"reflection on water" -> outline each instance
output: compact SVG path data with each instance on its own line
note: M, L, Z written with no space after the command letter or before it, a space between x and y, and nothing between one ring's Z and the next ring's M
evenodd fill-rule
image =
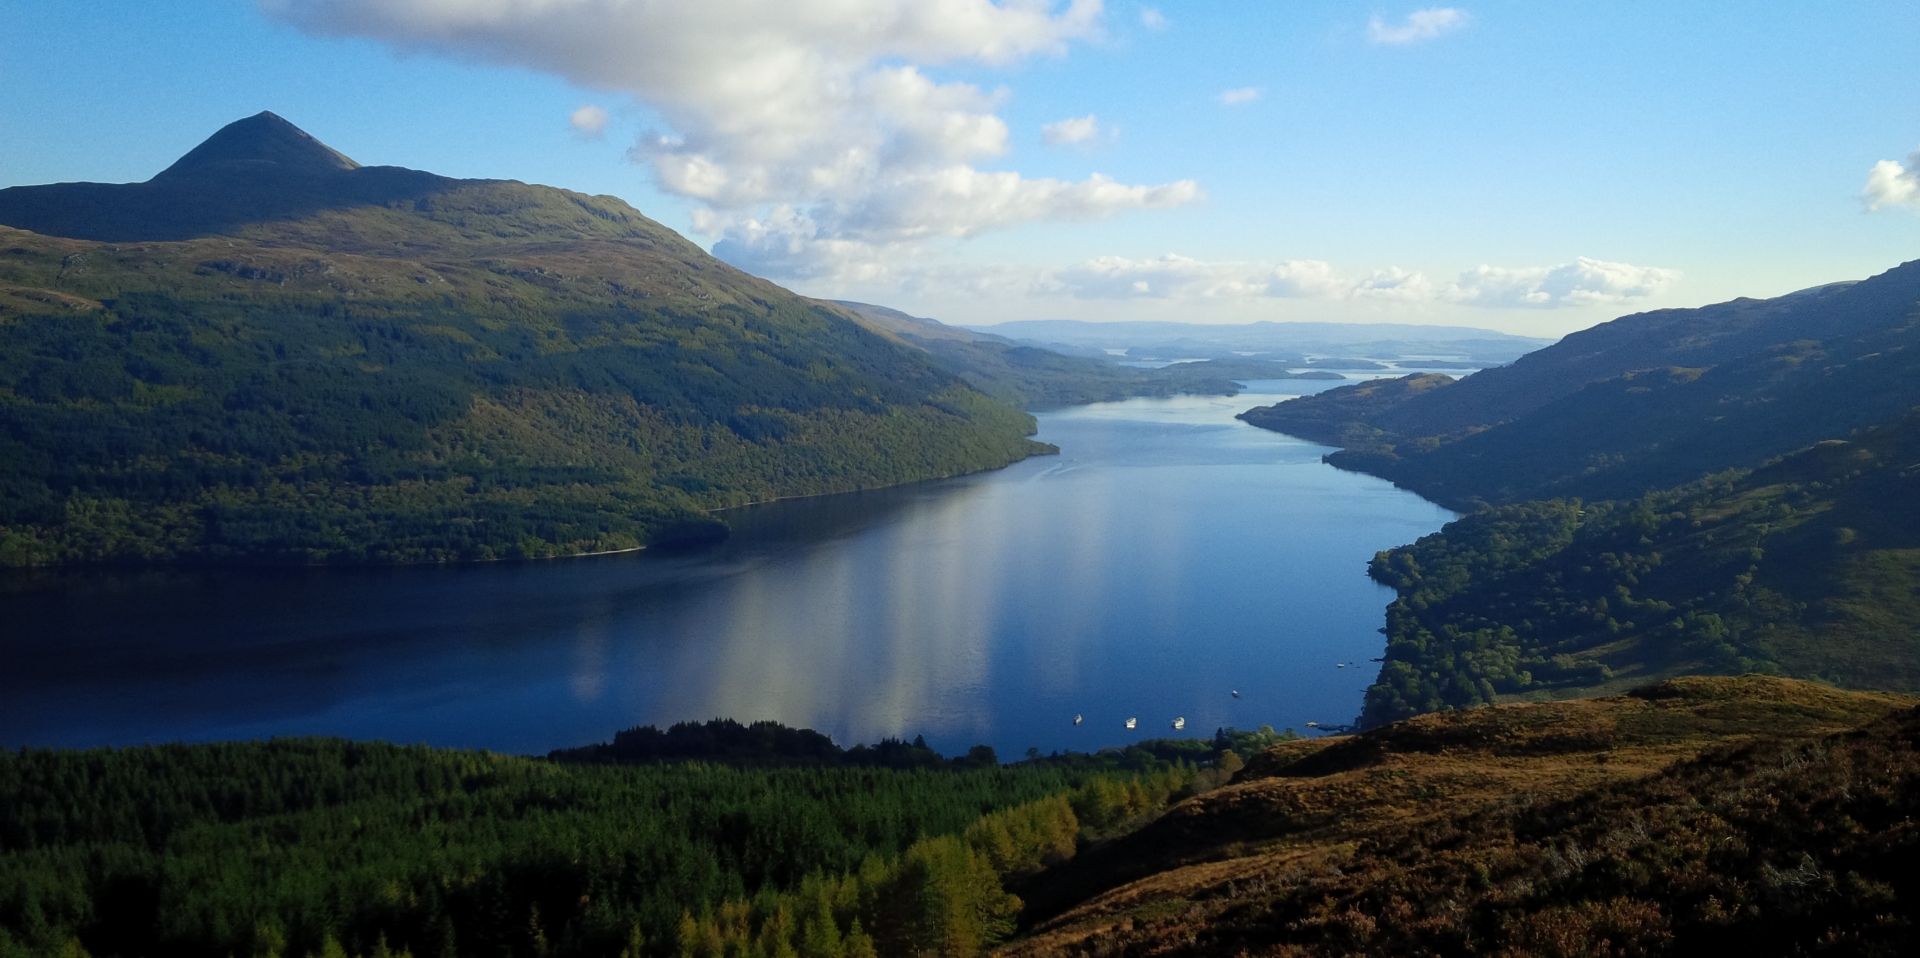
M994 473L857 495L783 502L731 512L735 536L701 552L435 569L157 572L63 575L14 584L0 646L0 744L78 745L323 733L532 752L604 739L623 726L713 717L770 718L825 730L844 743L918 734L949 754L984 741L1010 757L1028 748L1093 748L1166 733L1172 716L1187 716L1188 730L1350 721L1380 649L1381 610L1390 595L1363 574L1371 554L1437 529L1450 514L1386 483L1321 465L1322 448L1245 426L1231 416L1269 397L1134 400L1043 414L1041 436L1063 450ZM1271 391L1324 388L1326 382L1260 383Z

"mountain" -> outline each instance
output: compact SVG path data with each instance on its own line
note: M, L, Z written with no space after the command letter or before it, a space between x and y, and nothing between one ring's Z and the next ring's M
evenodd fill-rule
M935 356L936 362L982 392L1023 409L1039 409L1144 396L1169 396L1178 394L1237 395L1241 388L1236 379L1342 379L1338 374L1292 372L1278 362L1234 356L1223 360L1176 364L1156 370L1121 366L1103 354L1081 355L1019 342L966 327L952 326L885 307L859 303L835 301L870 328L892 335Z
M1920 294L1920 261L1856 283L1837 283L1770 300L1743 299L1693 310L1667 310L1628 316L1573 335L1504 367L1483 371L1456 382L1405 390L1394 401L1381 402L1380 386L1348 387L1247 412L1242 418L1258 426L1349 447L1328 461L1383 476L1437 501L1460 508L1554 497L1619 498L1678 485L1710 472L1755 466L1765 459L1899 417L1920 400Z
M270 113L233 123L145 184L55 184L0 190L0 565L96 561L433 562L602 551L724 531L708 510L758 500L856 489L992 468L1050 448L1030 441L1033 419L974 390L920 349L863 327L852 314L735 270L618 200L511 181L458 180L392 167L362 167Z
M303 219L328 210L421 201L460 185L460 181L399 167L363 167L270 111L228 125L147 182L126 184L68 183L0 189L0 224L48 235L109 242L176 241L229 233L252 224Z

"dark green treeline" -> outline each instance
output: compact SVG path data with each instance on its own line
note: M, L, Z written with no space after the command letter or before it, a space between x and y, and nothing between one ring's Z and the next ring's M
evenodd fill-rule
M1071 854L1080 841L1140 819L1195 782L1195 768L1130 748L1128 755L983 767L963 761L940 769L833 767L740 768L709 764L577 765L477 752L322 739L279 739L272 742L160 746L113 750L0 752L0 956L55 955L138 956L539 955L851 956L928 949L969 955L1005 934L1018 905L1001 883Z

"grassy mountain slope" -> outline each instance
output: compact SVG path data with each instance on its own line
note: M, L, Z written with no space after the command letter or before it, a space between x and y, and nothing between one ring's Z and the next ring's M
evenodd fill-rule
M1911 823L1920 806L1920 714L1904 702L1780 679L1686 678L1610 699L1500 707L1426 716L1357 736L1288 743L1256 756L1228 787L1182 802L1151 826L1042 875L1028 891L1027 937L1002 951L1007 955L1413 955L1908 954L1915 947L1920 889L1910 865L1920 850Z
M1844 441L1827 441L1747 473L1733 473L1624 502L1544 501L1501 507L1465 517L1421 541L1379 555L1373 575L1399 592L1387 615L1388 649L1380 677L1368 694L1363 722L1375 725L1421 712L1528 696L1595 694L1671 674L1763 670L1867 689L1920 691L1920 509L1920 414Z
M1767 301L1741 300L1695 310L1669 310L1630 316L1567 337L1551 347L1444 387L1411 390L1386 405L1349 387L1249 412L1245 418L1256 425L1351 447L1329 459L1337 465L1381 475L1443 503L1461 507L1550 497L1617 498L1669 487L1718 470L1747 467L1799 447L1897 417L1920 402L1920 378L1914 375L1920 324L1920 263L1911 263L1858 283L1838 284Z
M40 187L0 191L0 221L103 237L89 241L0 228L0 564L17 565L99 560L410 561L562 554L622 548L718 529L703 510L775 497L842 491L997 467L1037 451L1031 418L976 392L917 350L866 330L844 313L728 267L617 200L513 182L447 180L418 173L416 194L368 203L390 168L344 167L318 142L290 141L282 120L256 118L233 125L150 184ZM58 209L62 189L74 199L70 224L16 217L19 208ZM172 179L216 209L211 219L180 213Z

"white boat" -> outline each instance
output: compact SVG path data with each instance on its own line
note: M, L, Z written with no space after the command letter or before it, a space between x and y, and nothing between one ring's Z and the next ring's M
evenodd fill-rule
M1338 663L1336 667L1344 669L1343 668L1347 667L1347 663Z
M1316 721L1310 721L1305 723L1307 728L1318 728L1320 724Z
M1172 722L1172 728L1177 731L1184 729L1186 722L1184 716L1180 717L1176 717Z
M1230 695L1237 699L1242 695L1238 690L1231 690Z
M1073 725L1077 726L1082 724L1083 718L1080 714L1076 714L1073 719Z
M1125 728L1131 730L1136 728L1137 722L1137 718L1131 717L1125 721Z

